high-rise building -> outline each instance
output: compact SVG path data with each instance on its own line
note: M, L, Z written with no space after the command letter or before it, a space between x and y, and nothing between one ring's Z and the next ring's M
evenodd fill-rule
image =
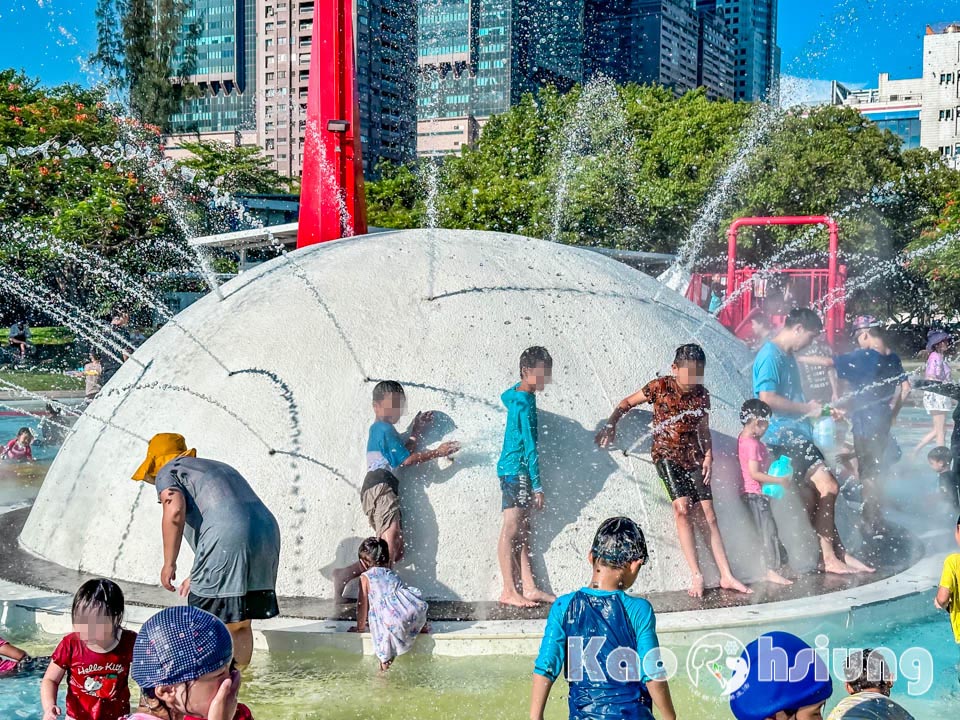
M356 36L357 71L364 173L372 177L380 160L385 159L399 164L415 158L416 18L412 3L401 0L356 0L354 24ZM297 177L302 173L306 125L306 109L315 0L256 0L259 55L257 66L259 93L256 121L260 143L280 174Z
M960 169L960 21L927 27L923 45L923 97L920 117L922 146L939 153L954 169Z
M658 84L672 88L678 95L693 89L698 85L698 49L700 29L700 20L690 0L635 0L637 11L636 29L631 42L632 49L641 59L638 76L623 79Z
M438 155L455 152L475 140L480 128L491 115L505 111L523 95L550 83L562 90L601 74L617 82L659 83L682 93L703 85L711 98L733 98L734 89L733 66L733 36L714 5L699 13L695 0L425 0L419 5L418 62L420 72L417 105L419 155Z
M697 86L705 88L710 99L735 99L735 47L734 38L716 8L716 0L709 2L697 2L697 9L699 20L699 30L697 63L698 69Z
M777 88L780 70L780 49L777 45L777 22L778 0L701 0L696 3L701 8L716 7L717 12L733 36L735 48L735 99L754 101L767 99Z
M235 134L255 130L256 65L256 0L194 0L184 19L184 23L200 23L200 32L196 47L197 57L196 70L191 79L200 88L201 96L186 102L181 111L170 117L170 129L175 134L195 133L230 138Z
M472 141L472 133L492 115L504 112L526 92L531 92L548 83L565 90L583 79L583 0L426 0L419 5L418 28L418 54L419 78L417 104L418 153L428 155L458 151L463 144Z
M880 73L877 89L851 90L838 83L833 83L831 103L855 108L882 128L887 129L899 136L906 148L923 147L937 153L952 167L960 170L960 23L943 23L926 27L923 44L923 73L921 78L898 80L891 80L888 73Z

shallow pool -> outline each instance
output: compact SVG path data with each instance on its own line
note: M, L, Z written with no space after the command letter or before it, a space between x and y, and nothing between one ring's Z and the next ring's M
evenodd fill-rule
M346 652L328 651L256 653L246 676L241 699L253 708L257 720L366 720L372 717L401 720L494 720L527 717L532 657L488 656L468 658L432 657L414 654L400 658L388 674L377 673L375 659ZM866 628L811 627L805 639L812 643L818 633L828 632L832 648L888 647L899 657L910 648L925 648L932 660L932 688L920 697L909 697L905 678L898 680L893 695L919 720L941 720L955 716L960 700L958 677L958 651L945 616L931 609L929 616L904 625L895 615ZM939 544L949 537L948 516L935 494L936 481L923 459L911 460L908 450L928 425L923 411L908 410L896 433L906 451L904 460L896 465L887 487L897 508L919 519L913 529ZM40 720L39 676L0 679L0 719ZM703 696L682 671L670 684L681 718L729 718L726 702ZM34 496L41 480L0 474L0 496L18 493L26 501ZM35 653L50 652L58 638L23 633L8 638ZM566 718L565 690L563 682L557 684L546 717ZM844 695L841 684L836 682L830 708ZM688 649L667 644L683 660Z
M244 679L242 697L259 720L366 720L375 717L385 720L503 720L527 717L532 657L488 656L469 658L432 657L414 654L400 658L388 674L378 673L374 658L333 650L301 653L257 653ZM899 656L912 647L926 647L934 659L934 687L919 698L909 696L904 677L895 684L893 696L919 720L941 720L955 715L960 698L957 646L953 643L946 617L935 616L894 630L884 627L855 632L833 629L829 633L832 646L855 648L883 644ZM41 719L38 676L0 678L0 718ZM730 717L726 702L702 696L682 672L670 683L680 717L701 719ZM563 681L556 685L548 710L547 718L566 718L566 693ZM43 637L20 641L35 652L50 652L57 638ZM829 709L844 695L841 683L835 682ZM674 648L680 658L684 657L687 648ZM814 632L806 640L814 642Z

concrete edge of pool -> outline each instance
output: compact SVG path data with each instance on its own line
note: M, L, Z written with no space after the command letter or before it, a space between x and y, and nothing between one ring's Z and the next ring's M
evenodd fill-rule
M937 585L945 552L936 552L925 556L903 571L871 583L814 596L750 605L670 612L658 611L658 633L664 645L690 646L698 637L714 632L736 631L740 634L758 634L777 628L806 634L820 627L848 627L895 616L903 624L932 613L932 589ZM545 624L542 619L431 621L432 632L419 638L414 652L453 657L488 655L536 655ZM330 648L372 655L369 635L349 632L352 621L280 617L255 624L255 647L260 650L286 652ZM71 595L38 589L6 580L0 580L0 625L10 628L32 628L55 636L71 632L70 613ZM160 606L129 605L125 624L136 629Z

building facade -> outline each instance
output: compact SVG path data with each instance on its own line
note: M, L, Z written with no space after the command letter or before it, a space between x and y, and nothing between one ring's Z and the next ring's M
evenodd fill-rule
M417 148L420 155L445 154L458 151L490 116L504 112L526 92L531 92L546 84L552 84L564 91L583 79L583 0L428 0L418 5L418 33Z
M941 155L952 167L960 169L960 22L927 27L923 45L923 93L920 117L921 145Z
M734 98L734 37L714 3L701 11L694 0L424 0L418 9L418 39L417 154L429 156L453 153L475 140L475 134L491 115L504 112L523 95L550 83L562 90L601 74L617 82L658 83L672 88L679 94L703 85L711 98Z
M184 19L185 23L199 23L200 33L197 42L197 60L195 74L190 78L200 88L201 96L185 103L181 111L171 116L169 123L172 134L219 135L256 129L255 99L257 93L256 0L194 0Z
M697 65L698 69L697 86L705 89L710 99L727 99L731 100L735 98L735 39L718 12L715 2L698 2L699 30Z
M735 82L734 95L737 100L755 101L769 99L772 93L776 93L780 71L780 49L777 44L777 26L778 0L698 0L697 6L703 10L714 8L733 37L735 56L734 64Z
M921 113L923 89L923 79L891 80L888 73L880 73L877 88L862 90L852 90L835 80L831 86L831 104L852 107L883 129L889 130L899 137L906 149L921 147Z
M383 159L402 164L415 158L416 33L413 4L396 0L356 0L354 22L356 38L358 96L360 105L361 133L364 173L374 177L377 164ZM296 177L301 176L306 130L306 112L315 0L256 0L257 12L259 102L256 111L256 124L260 143L280 174Z
M923 44L923 76L915 79L891 80L888 73L880 74L877 88L862 90L850 90L839 83L833 82L831 104L853 107L885 129L889 129L900 137L906 148L923 147L937 153L952 167L960 169L960 23L945 23L926 27Z

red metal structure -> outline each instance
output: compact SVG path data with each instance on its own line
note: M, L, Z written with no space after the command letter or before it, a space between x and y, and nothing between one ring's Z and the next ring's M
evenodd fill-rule
M687 297L701 305L704 298L704 283L723 285L726 304L719 316L720 321L738 335L742 336L750 316L763 309L775 318L786 309L764 307L770 297L769 288L773 277L790 289L790 296L796 304L825 307L825 332L827 341L833 346L844 326L845 319L844 287L847 268L838 264L838 246L839 238L837 222L827 216L743 217L733 222L728 230L728 256L726 274L694 274L687 292ZM753 268L736 268L738 234L741 228L753 226L795 226L800 225L825 225L830 234L828 268L801 269L788 268L760 274Z
M307 118L297 248L367 232L361 149L357 82L356 78L352 0L316 0L312 32L312 46L307 103Z

